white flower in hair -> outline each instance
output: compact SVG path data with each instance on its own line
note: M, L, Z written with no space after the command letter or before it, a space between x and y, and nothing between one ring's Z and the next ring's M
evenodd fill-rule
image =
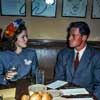
M14 26L18 28L20 25L21 24L23 23L24 25L24 21L21 19L15 19L17 20L13 21Z
M24 59L24 63L27 65L30 65L32 62L32 60Z
M17 27L17 29L19 25L17 23L13 22L14 27Z

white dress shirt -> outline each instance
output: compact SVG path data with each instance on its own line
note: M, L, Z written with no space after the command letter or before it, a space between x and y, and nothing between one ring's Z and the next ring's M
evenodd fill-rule
M75 57L73 58L76 58L77 51L79 53L78 57L79 55L79 62L80 60L81 59L84 52L87 46L87 44L84 48L79 51L78 51L75 49L74 48L75 53Z

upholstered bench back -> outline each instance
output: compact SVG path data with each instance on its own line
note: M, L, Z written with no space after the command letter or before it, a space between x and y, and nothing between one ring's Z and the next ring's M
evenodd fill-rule
M46 81L49 81L53 79L54 71L54 67L56 63L56 61L57 55L59 51L67 46L66 43L67 45L66 41L54 40L56 41L52 40L30 40L28 46L34 48L36 51L39 63L40 70L41 69L45 71ZM100 50L100 42L89 42L87 43L94 47Z

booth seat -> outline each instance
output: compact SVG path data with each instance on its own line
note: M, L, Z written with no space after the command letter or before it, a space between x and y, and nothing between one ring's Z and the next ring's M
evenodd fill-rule
M28 47L33 48L36 50L37 55L40 69L45 71L45 78L46 82L49 81L53 80L54 74L54 67L56 63L56 61L57 55L59 51L67 46L67 42L64 40L49 40L43 39L45 40L39 39L41 40L35 39L30 40L32 39L30 39L28 43ZM100 42L98 41L88 41L88 44L94 47L99 50L100 50Z

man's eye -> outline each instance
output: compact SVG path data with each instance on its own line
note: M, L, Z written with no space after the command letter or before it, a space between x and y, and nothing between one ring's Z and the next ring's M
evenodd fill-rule
M77 35L72 35L74 37Z
M69 36L76 37L74 36L76 35L72 34Z

